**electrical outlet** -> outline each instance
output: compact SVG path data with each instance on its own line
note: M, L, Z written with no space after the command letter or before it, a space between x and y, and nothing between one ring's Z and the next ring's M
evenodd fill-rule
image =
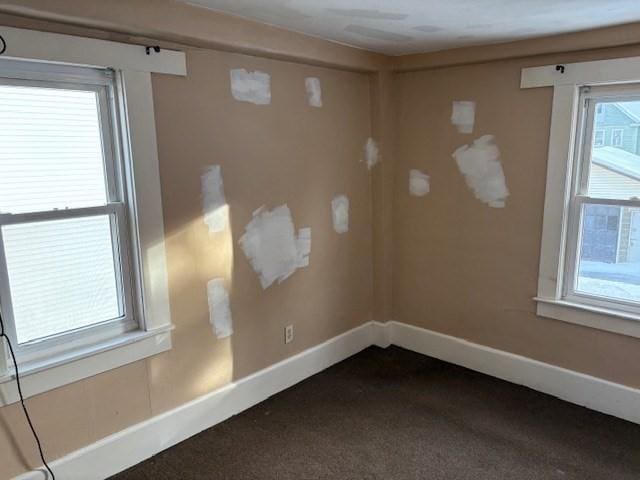
M285 327L285 344L291 343L293 341L294 335L294 329L293 325L289 325Z

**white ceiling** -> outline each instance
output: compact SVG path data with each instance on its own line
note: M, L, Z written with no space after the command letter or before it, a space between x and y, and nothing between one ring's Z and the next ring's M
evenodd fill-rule
M458 47L502 42L640 21L640 0L253 0L183 0L189 3L236 15L365 49L394 55L441 50Z

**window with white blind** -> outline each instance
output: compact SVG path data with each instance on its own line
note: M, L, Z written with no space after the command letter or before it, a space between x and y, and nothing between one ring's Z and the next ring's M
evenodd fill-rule
M140 328L135 314L135 271L132 267L131 246L133 231L130 227L118 118L117 87L114 71L106 69L68 67L22 62L4 62L0 71L0 297L3 317L17 350L19 362L41 358L53 351L63 351L122 334Z
M5 27L0 28L7 50L0 57L0 309L6 329L16 353L24 398L28 397L165 352L171 348L172 317L170 311L152 79L153 74L185 76L188 72L184 52L166 49L149 49L139 45ZM16 368L6 342L0 342L0 407L20 400L15 381Z

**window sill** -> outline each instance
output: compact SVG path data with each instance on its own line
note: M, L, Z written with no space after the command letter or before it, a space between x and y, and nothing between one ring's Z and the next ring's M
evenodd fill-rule
M579 304L557 299L537 297L533 299L537 302L537 315L614 333L640 338L640 316L629 313L602 308Z
M129 333L93 346L54 356L45 362L41 361L27 363L20 366L20 376L23 393L26 398L90 377L157 354L169 350L171 346L171 334L172 326L167 326L151 331L142 332L138 331ZM20 401L14 375L5 375L0 378L0 406L8 405Z

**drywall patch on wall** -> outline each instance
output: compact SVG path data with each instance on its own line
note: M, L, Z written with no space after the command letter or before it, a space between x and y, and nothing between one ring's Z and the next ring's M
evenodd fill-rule
M228 292L225 287L223 278L214 278L207 283L207 292L210 317L210 322L216 337L220 339L228 337L233 334L233 326Z
M209 233L218 233L224 231L227 226L228 221L227 206L224 193L221 169L220 165L207 166L201 178L201 185L203 204L203 215L204 223L208 225Z
M421 197L427 195L430 190L430 177L426 174L416 169L411 169L409 173L409 192L411 196Z
M451 123L457 127L458 132L468 134L473 133L475 118L475 102L471 101L453 101L452 108Z
M253 218L245 228L245 234L240 238L239 243L252 267L258 275L263 289L267 288L276 281L280 283L290 276L297 269L308 265L311 246L311 228L301 228L296 236L291 214L288 206L285 204L270 210L263 206L253 212Z
M271 78L269 74L258 71L249 72L245 69L230 69L231 91L235 100L253 103L257 105L267 105L271 103L271 93L270 84Z
M305 86L309 105L315 107L322 107L322 91L321 86L320 79L315 77L307 77L305 80Z
M333 226L336 233L341 234L348 232L349 228L349 199L344 195L337 195L331 202Z
M312 228L308 227L298 229L298 235L296 240L297 252L297 263L296 261L297 268L303 268L309 266L309 258L311 250L311 229Z
M374 139L370 137L367 140L364 147L364 159L367 165L368 169L372 168L380 161L379 154L379 149L377 143Z
M469 145L465 145L457 149L453 154L460 171L464 176L467 184L477 198L492 207L497 208L503 208L509 193L500 159L500 151L495 143L493 135L484 135Z

